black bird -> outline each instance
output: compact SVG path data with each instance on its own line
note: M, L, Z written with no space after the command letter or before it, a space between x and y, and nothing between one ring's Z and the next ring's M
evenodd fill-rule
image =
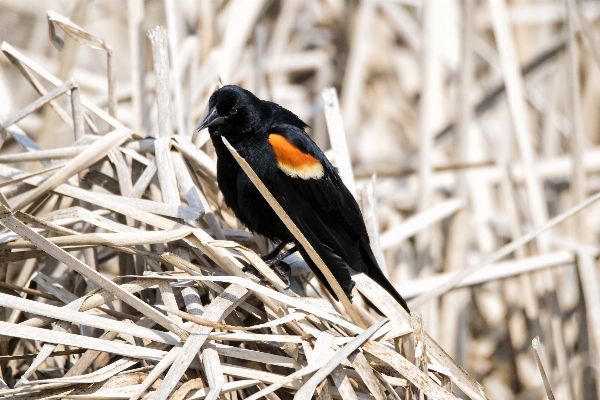
M227 85L214 92L209 101L209 112L197 129L208 128L217 156L217 172L218 184L226 203L233 211L238 219L251 230L284 245L290 242L294 243L313 272L335 298L331 287L323 275L246 175L225 146L221 137L225 137L253 169L320 256L349 297L354 286L349 269L365 273L385 289L408 311L406 302L385 277L377 263L369 243L369 239L359 206L328 159L304 130L309 126L294 114L276 103L260 100L250 92L237 86Z

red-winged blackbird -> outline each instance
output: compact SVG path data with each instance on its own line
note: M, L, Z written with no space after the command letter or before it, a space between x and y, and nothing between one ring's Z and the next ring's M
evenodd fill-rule
M225 137L242 157L246 160L324 261L349 297L354 285L348 267L358 272L364 272L385 289L408 311L406 302L386 278L379 267L369 244L369 239L358 204L326 157L305 131L307 124L290 111L274 103L260 100L249 91L233 85L227 85L214 92L209 101L209 112L197 129L208 128L218 158L217 165L218 184L226 203L233 211L238 219L251 230L275 241L283 243L294 242L309 266L325 287L335 296L329 284L303 248L294 238L229 152L220 137Z

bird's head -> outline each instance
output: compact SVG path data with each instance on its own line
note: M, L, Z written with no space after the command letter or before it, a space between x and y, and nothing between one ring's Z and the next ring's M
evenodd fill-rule
M235 85L227 85L219 89L212 94L209 101L209 111L198 127L198 131L208 127L211 137L223 136L229 139L246 135L253 130L261 121L261 101L250 92Z

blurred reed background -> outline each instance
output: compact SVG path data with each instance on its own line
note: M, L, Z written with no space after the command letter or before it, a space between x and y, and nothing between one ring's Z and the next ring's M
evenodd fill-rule
M546 396L531 341L539 335L551 384L558 399L599 399L600 285L598 274L600 207L592 205L501 258L485 262L454 289L438 296L432 290L458 271L478 263L499 248L546 223L600 190L600 3L596 1L512 0L380 0L251 0L179 1L174 0L40 1L0 0L0 39L62 80L73 78L86 100L107 111L141 137L158 137L155 60L147 32L160 24L168 30L172 132L189 138L212 156L206 133L195 134L195 126L206 111L208 98L219 82L237 84L296 113L311 126L312 137L341 169L346 181L355 183L357 195L367 210L373 240L390 277L415 310L422 312L426 331L483 387L489 399L540 399ZM115 98L108 97L106 52L81 45L65 34L64 49L59 53L48 38L47 10L61 14L113 47ZM53 108L46 105L17 123L42 150L68 148L74 143L72 128L62 122ZM0 59L0 120L37 99L40 95L4 55ZM329 88L337 89L347 148L334 144L324 112L337 101ZM4 282L21 286L31 278L20 272L29 261L15 261L5 266ZM3 131L2 155L23 152L23 142ZM14 160L12 166L29 173L45 168L44 164ZM107 263L102 271L108 277L119 275L119 264ZM109 131L109 124L95 117L95 127L100 134ZM222 226L239 229L235 222L218 214ZM343 166L349 154L353 175ZM37 270L35 261L28 266L30 275Z

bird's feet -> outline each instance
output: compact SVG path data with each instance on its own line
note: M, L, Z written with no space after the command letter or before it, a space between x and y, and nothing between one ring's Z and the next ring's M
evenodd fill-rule
M271 265L271 267L277 275L281 277L284 282L289 286L290 285L291 273L291 269L290 264L282 260L283 261L279 261L276 265Z
M282 261L289 256L298 251L298 248L295 246L290 249L282 253L277 253L276 255L272 256L273 252L269 253L267 256L263 257L263 261L265 261L265 263L273 268Z
M286 285L290 286L291 270L290 265L284 261L281 260L275 264L267 264L282 280ZM242 271L251 273L259 278L263 278L262 274L252 265L248 265L243 268Z
M281 253L281 251L287 243L282 242L271 252L262 258L265 263L287 284L289 285L291 276L291 271L290 264L286 263L284 259L298 250L296 246L292 247L291 249ZM252 266L245 266L242 271L251 273L258 277L261 277L260 272Z

